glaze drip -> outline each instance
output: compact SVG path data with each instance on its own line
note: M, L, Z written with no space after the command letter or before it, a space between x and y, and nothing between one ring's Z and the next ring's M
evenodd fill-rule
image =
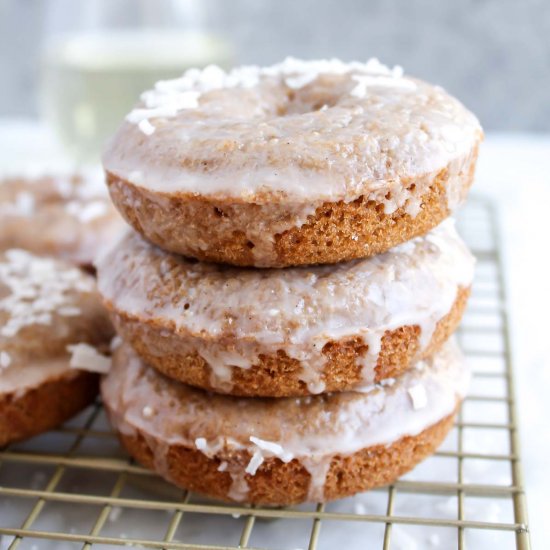
M164 462L168 445L182 445L220 460L219 470L229 472L233 482L228 496L235 500L245 499L248 488L247 479L257 474L266 461L279 460L285 462L296 460L305 467L311 476L309 499L322 500L325 480L334 456L346 456L376 445L388 445L407 435L414 436L453 412L458 401L465 395L470 375L455 344L452 340L431 360L422 362L389 385L375 385L369 391L332 394L311 397L278 399L240 398L209 394L169 380L143 364L129 346L122 345L115 353L113 367L102 383L103 398L117 428L124 433L155 434L150 444L153 452L160 455L155 460L161 474L169 478L169 465ZM145 404L159 412L151 417L144 417L142 413ZM423 394L421 403L417 403L419 392ZM249 458L243 462L240 458L244 454ZM411 389L416 398L411 399Z
M165 253L131 233L98 262L98 282L100 291L114 311L142 327L162 327L162 342L143 329L140 337L151 353L160 357L169 349L181 356L197 354L209 365L211 386L223 392L231 390L234 369L247 369L258 363L260 355L276 355L279 349L302 364L299 378L307 384L310 394L324 391L323 373L327 358L323 350L328 342L359 338L366 344L364 355L358 360L365 386L373 382L384 333L405 326L420 326L420 352L428 346L438 322L451 310L459 290L470 287L473 276L473 258L457 235L452 221L447 221L425 236L414 239L376 257L336 265L260 271L232 268L211 264L189 262L178 256ZM123 336L126 325L118 323Z

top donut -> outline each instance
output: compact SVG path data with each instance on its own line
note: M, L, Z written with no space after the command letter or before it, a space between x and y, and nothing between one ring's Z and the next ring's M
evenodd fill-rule
M344 63L338 60L303 61L291 58L269 67L242 66L226 72L216 66L188 70L180 79L161 81L142 95L141 102L128 116L108 146L103 161L111 197L125 218L146 238L166 250L205 260L244 266L269 267L330 263L370 256L430 230L448 216L464 198L472 181L482 130L475 116L441 88L404 76L399 66L391 69L375 61Z

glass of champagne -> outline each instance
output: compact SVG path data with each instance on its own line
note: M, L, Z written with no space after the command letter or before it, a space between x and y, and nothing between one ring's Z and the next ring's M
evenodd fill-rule
M76 163L97 162L105 142L139 98L140 93L151 86L156 80L175 78L188 68L205 66L212 63L227 67L232 61L232 52L227 42L220 36L207 30L207 25L204 0L88 0L81 2L70 0L51 0L46 4L45 31L45 42L43 50L41 103L44 117Z

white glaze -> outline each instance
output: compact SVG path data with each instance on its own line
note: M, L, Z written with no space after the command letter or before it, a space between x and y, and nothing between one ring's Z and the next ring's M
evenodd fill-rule
M58 257L80 264L90 264L100 247L122 229L124 223L110 202L102 173L89 171L82 175L68 174L59 174L54 177L46 176L34 178L14 177L0 181L0 250L11 248L23 248L38 254Z
M109 410L116 429L126 434L135 434L137 430L148 439L161 474L167 476L166 451L170 445L182 445L221 460L220 471L229 471L234 482L229 497L239 501L246 497L248 475L252 475L260 469L265 460L274 457L286 462L296 459L311 473L310 500L322 500L322 490L332 458L336 455L348 455L376 445L389 445L407 435L415 436L451 413L466 392L469 376L455 343L451 341L431 361L423 362L400 377L390 386L377 385L367 393L352 392L302 398L266 399L241 399L209 394L169 380L143 364L129 346L122 346L115 354L113 367L102 383L103 398ZM415 408L410 396L410 389L424 387L425 405ZM249 463L241 464L233 458L235 451L247 452ZM146 404L158 412L152 417L145 418L141 411Z
M337 59L309 61L288 57L281 63L269 67L261 68L257 66L241 66L233 69L228 73L216 65L210 65L201 70L193 68L187 70L181 78L156 82L154 89L144 92L141 97L144 106L133 109L125 118L130 122L138 125L145 135L151 135L156 130L149 120L157 118L167 118L175 116L182 110L198 108L201 96L213 91L238 88L249 89L258 87L264 79L276 77L283 80L286 86L294 90L298 90L310 84L323 75L338 75L353 74L352 79L358 83L349 93L354 97L365 98L368 86L379 86L402 87L415 90L414 82L402 78L403 74L402 68L397 66L392 70L379 63L377 59L371 59L366 63L355 62L347 64Z
M47 382L58 379L61 377L68 379L77 375L77 371L70 369L68 356L45 359L34 359L26 362L24 366L15 363L12 365L0 370L0 396L11 394L16 398L21 396L26 392Z
M252 254L254 258L254 265L258 267L269 267L277 264L277 253L275 248L276 236L296 227L300 227L306 223L310 215L314 215L318 204L313 202L298 204L265 204L258 208L240 204L220 205L225 215L209 226L208 231L193 221L198 215L200 220L203 215L204 203L189 202L187 206L187 210L177 222L182 224L178 236L187 254L192 257L212 248L214 242L225 239L227 235L243 234L249 242L253 243ZM144 207L139 191L120 181L111 181L110 188L115 204L125 213L131 212L133 219L128 218L128 223L138 223L145 235L170 234L173 230L174 219L171 215L152 216ZM159 212L165 212L171 208L163 195L147 194Z
M0 255L0 313L2 321L0 328L0 346L3 339L14 337L21 329L35 325L51 325L54 316L71 317L80 313L78 306L81 293L91 293L95 291L94 278L84 275L79 269L65 266L49 258L40 258L23 250L11 249Z
M71 358L65 347L69 343L77 343L86 338L97 343L102 336L108 337L110 326L97 296L94 278L77 268L51 258L39 257L23 250L12 249L0 254L0 393L14 393L18 396L30 389L61 376L69 378L78 374L71 371ZM78 368L94 371L91 356L97 351L84 342L73 347L75 351L87 350L87 362L81 353L74 356L72 360L78 359Z
M359 359L365 386L373 381L384 332L404 326L420 326L420 351L428 345L438 322L451 310L459 289L469 287L472 281L474 260L456 233L451 219L424 236L414 239L376 257L336 265L269 270L247 270L202 263L191 263L180 257L165 253L131 232L97 262L99 291L116 311L137 322L162 327L167 340L172 339L179 354L199 353L211 367L211 384L222 391L231 387L232 367L245 369L257 363L260 354L271 355L281 349L302 363L301 379L306 382L311 393L323 392L324 346L327 342L359 337L368 345L368 351ZM152 354L162 355L165 351L155 349L157 343L145 333L142 338Z
M404 205L414 214L417 199L433 181L436 174L446 168L450 174L462 174L468 171L472 153L482 136L478 120L458 102L440 88L404 76L399 68L391 70L376 62L347 64L337 60L309 62L291 59L271 67L239 67L229 73L210 67L201 72L193 68L179 79L161 82L142 96L143 104L131 113L110 144L103 158L105 170L124 180L155 192L199 195L222 200L260 204L319 204L325 201L352 200L362 195L385 204L387 213ZM416 186L414 192L408 189L413 180Z

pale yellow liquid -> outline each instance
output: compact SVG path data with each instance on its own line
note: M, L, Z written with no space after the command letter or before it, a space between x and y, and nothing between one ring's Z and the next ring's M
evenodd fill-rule
M226 67L231 62L231 54L225 42L211 35L192 33L127 31L115 33L89 34L72 35L51 45L46 53L44 61L42 102L46 119L76 161L97 161L106 141L114 132L124 117L138 101L140 93L149 88L158 80L179 77L187 68L204 66L213 63Z

